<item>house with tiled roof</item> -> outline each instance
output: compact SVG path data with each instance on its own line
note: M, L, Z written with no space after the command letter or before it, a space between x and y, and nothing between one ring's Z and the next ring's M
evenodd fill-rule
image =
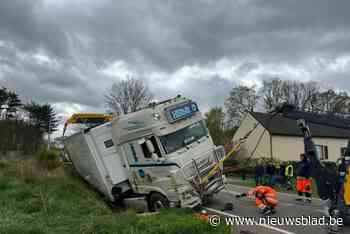
M240 157L253 158L257 158L261 157L277 159L283 161L298 160L300 153L304 152L303 137L301 132L297 125L297 119L304 119L309 126L321 160L330 161L336 161L341 155L342 148L346 147L350 138L350 121L333 115L323 114L317 114L298 111L294 111L289 113L274 115L268 113L250 112L244 117L234 137L234 141L244 137L249 131L254 130L247 140L241 147Z

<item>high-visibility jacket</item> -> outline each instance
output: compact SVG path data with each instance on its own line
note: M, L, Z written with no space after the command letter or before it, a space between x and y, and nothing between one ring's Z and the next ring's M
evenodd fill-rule
M262 200L258 197L256 197L256 204L260 209L264 209L266 206L270 206L274 207L276 206L278 202L277 197L277 192L272 188L268 186L257 186L246 193L247 196L255 196L256 193L260 193L264 195L266 199Z
M291 164L287 166L285 170L285 176L289 177L293 177L294 173L294 169L293 164L292 166Z
M257 193L261 193L265 195L268 194L276 194L276 191L272 188L268 186L258 186L254 188L253 188L246 193L247 196L253 196Z
M344 187L344 200L347 206L348 205L349 207L350 203L350 167L348 167L347 173L345 178Z

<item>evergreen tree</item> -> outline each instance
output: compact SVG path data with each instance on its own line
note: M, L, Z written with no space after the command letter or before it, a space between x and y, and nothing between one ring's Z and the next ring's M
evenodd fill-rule
M6 102L8 98L8 93L6 88L5 87L1 87L0 92L0 106L6 103Z
M11 112L15 112L16 111L18 107L22 105L21 102L21 101L18 96L19 95L14 92L10 91L9 91L7 95L7 103L9 107L9 111Z
M58 130L57 129L58 125L57 114L54 109L50 104L46 103L40 107L41 125L41 127L46 131L44 132L49 132L51 133Z
M57 131L58 123L56 116L57 115L54 109L51 105L47 103L43 105L31 101L31 102L25 105L25 109L29 112L31 121L34 125L38 126L46 132L50 132L51 133L55 131Z

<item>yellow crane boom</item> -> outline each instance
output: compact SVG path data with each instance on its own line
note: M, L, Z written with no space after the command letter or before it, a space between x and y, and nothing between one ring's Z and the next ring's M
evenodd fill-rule
M66 120L63 131L63 135L64 135L68 125L71 124L95 124L109 122L113 119L113 116L111 115L102 114L98 113L76 113Z

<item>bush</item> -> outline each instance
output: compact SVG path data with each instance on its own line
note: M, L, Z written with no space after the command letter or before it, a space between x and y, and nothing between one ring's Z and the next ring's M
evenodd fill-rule
M58 151L56 150L43 150L39 152L38 152L36 156L36 157L40 164L46 168L46 169L51 170L56 168L60 166L60 156Z
M245 160L247 159L241 159L241 161L236 161L234 165L237 167L235 168L237 168L233 174L236 175L246 174L247 175L254 175L255 171L255 166L258 164L262 164L267 165L265 164L273 163L274 165L278 165L282 162L280 161L275 159L267 158L260 158L258 159L254 158L247 161ZM294 169L294 177L296 177L296 175L299 169L299 162L301 161L285 161L286 165L292 165ZM337 166L335 162L327 161L322 161L321 163L327 168L334 171L337 170ZM224 166L230 166L228 165L224 164L226 165Z
M35 160L22 160L24 161L20 161L15 164L16 168L13 170L12 170L12 173L15 173L15 176L27 183L33 183L39 179L40 179L42 172L42 171L38 164ZM11 172L11 171L7 171L10 172Z
M8 166L7 165L5 161L0 161L0 169L4 169Z
M234 167L235 169L233 173L231 174L246 175L254 175L256 165L261 165L261 164L265 165L269 164L280 165L281 161L277 159L270 158L266 158L260 157L262 158L243 158L235 159L237 158L228 159L228 160L224 162L224 167Z
M42 142L42 137L43 133L38 126L33 125L22 121L12 120L0 120L0 148L5 156L8 151L20 151L26 154L30 154L36 152L40 146Z

